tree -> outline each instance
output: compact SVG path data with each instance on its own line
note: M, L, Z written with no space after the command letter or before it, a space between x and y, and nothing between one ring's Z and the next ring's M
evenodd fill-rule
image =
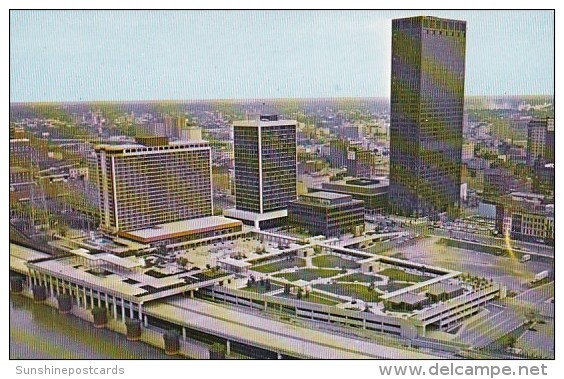
M313 248L314 253L316 254L320 254L322 251L322 247L318 245L315 245Z
M177 263L182 267L185 267L188 263L188 259L184 257L181 257L177 259Z
M507 344L510 348L514 348L517 341L517 338L513 335L511 335L508 337Z

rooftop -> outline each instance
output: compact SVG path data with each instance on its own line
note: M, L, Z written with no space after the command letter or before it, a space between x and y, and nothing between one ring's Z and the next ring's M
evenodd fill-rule
M197 145L208 145L208 141L204 140L180 140L176 141L172 141L165 145L147 145L136 143L114 144L100 144L95 147L96 150L102 150L114 152L122 152L125 150L131 150L135 149L146 150L155 150L160 151L161 148L166 148L161 151L173 150L177 147L182 148L188 148L203 147Z
M300 196L304 197L321 199L330 200L341 199L350 198L350 195L346 195L337 193L329 192L319 191L317 192L313 192L306 194Z
M268 117L262 117L261 115L260 119L244 120L238 121L234 121L233 124L234 127L253 127L284 126L290 126L288 125L296 126L298 121L292 120L281 120L277 118L274 120L269 120Z
M414 305L426 300L426 296L423 294L415 294L410 292L407 292L400 294L388 299L389 302L392 302L397 304L401 303L410 304Z
M148 228L125 232L121 232L121 236L135 240L141 240L145 242L152 242L170 238L175 238L197 233L223 228L234 227L242 224L240 221L220 216L209 216L199 218L184 220L168 223L156 225Z
M450 284L448 283L441 282L433 284L427 288L426 292L429 294L437 296L446 293L448 294L453 293L459 290L464 288L463 286Z

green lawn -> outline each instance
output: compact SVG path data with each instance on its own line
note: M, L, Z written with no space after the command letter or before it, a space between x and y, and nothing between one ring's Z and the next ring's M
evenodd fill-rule
M316 256L312 258L312 265L322 268L335 268L335 267L351 269L357 268L361 267L357 263L351 260L342 258L338 256L334 255L319 255L321 256Z
M347 275L343 276L336 279L335 280L339 282L353 282L358 281L356 282L370 283L375 282L377 283L383 280L379 277L372 275L365 274L361 273L354 273Z
M335 284L322 284L314 285L314 288L334 293L338 295L346 296L350 296L364 301L373 302L379 302L379 296L376 291L372 291L366 286L361 284L349 283L337 283Z
M413 284L390 281L392 282L389 282L385 285L377 286L377 288L385 292L391 292L411 286Z
M377 273L382 275L387 276L392 280L397 281L416 282L422 282L428 280L432 278L431 276L411 274L399 269L391 268L387 268Z
M272 291L278 289L282 288L281 286L271 283L271 289L269 290L266 289L265 286L261 286L258 282L254 285L248 286L240 289L242 290L250 292L258 293L260 294Z
M301 269L297 271L289 273L282 273L273 275L276 277L284 278L292 282L302 279L300 280L310 281L319 278L328 278L344 272L342 270L334 269L317 269L307 268L305 269Z
M252 270L257 271L263 273L271 273L279 271L283 269L297 267L305 267L305 261L300 258L293 258L289 260L285 259L283 260L270 263L262 264L252 267Z
M317 294L310 293L309 297L302 297L301 301L306 301L314 303L322 304L327 305L335 305L339 303L338 301L333 300L326 297L321 296ZM297 300L297 298L295 295L285 294L276 295L279 297L283 297L285 298Z

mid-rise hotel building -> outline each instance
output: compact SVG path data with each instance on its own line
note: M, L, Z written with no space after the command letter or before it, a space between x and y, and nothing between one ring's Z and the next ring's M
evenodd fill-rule
M103 230L110 232L119 232L135 230L182 220L211 216L213 212L211 175L211 150L207 141L199 140L169 142L166 137L146 137L137 139L136 144L118 145L100 145L96 147L99 179L101 226Z

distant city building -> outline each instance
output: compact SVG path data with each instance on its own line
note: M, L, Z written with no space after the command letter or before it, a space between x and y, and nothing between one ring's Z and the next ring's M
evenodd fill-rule
M507 168L498 167L496 168L490 168L485 170L483 174L484 193L487 194L504 195L510 192L516 192L514 191L522 192L531 190L530 183L523 179L522 180L517 177Z
M496 228L499 233L509 233L512 239L549 244L554 244L554 203L548 203L544 195L532 193L515 192L499 199L496 203Z
M323 191L350 195L355 199L363 201L366 211L372 213L380 213L384 212L387 206L389 185L389 180L385 178L370 179L364 178L345 178L345 179L323 183L321 187Z
M364 149L360 146L351 143L345 139L338 138L331 141L330 144L330 152L329 159L332 168L347 168L347 175L358 177L371 177L372 158L373 154L369 151Z
M555 159L555 131L554 118L548 118L547 121L547 128L545 142L544 156L544 160L549 163L554 163Z
M466 22L432 17L413 17L392 20L392 75L391 98L390 153L390 211L395 214L414 216L426 216L448 211L452 214L457 214L460 206L461 164L462 152L465 60Z
M296 131L296 121L290 120L279 120L277 115L263 115L254 120L239 121L233 122L234 136L234 160L236 209L224 211L226 216L239 219L258 228L268 227L269 224L275 224L287 215L287 207L289 202L297 198L296 180L297 176Z
M21 138L19 139L11 139L9 142L9 146L10 166L14 166L29 167L32 162L32 150L30 140L26 138Z
M335 131L338 136L351 140L358 140L363 137L363 132L361 127L356 125L343 125L343 126L335 128Z
M303 195L296 201L290 202L288 210L288 221L291 225L295 225L303 227L311 234L322 234L326 236L335 236L346 233L353 233L362 230L364 226L364 207L362 201L353 199L351 195L346 195L329 192L320 191Z
M526 142L525 140L524 146L518 146L514 143L512 147L511 146L508 152L508 153L511 163L516 164L526 164L527 162L527 153Z
M464 142L462 146L462 161L466 161L470 159L474 158L474 143L472 142Z
M78 179L88 181L89 179L89 168L87 167L73 167L69 169L69 177L72 179Z
M194 140L201 140L202 138L202 133L201 128L196 126L191 125L181 128L179 134L179 139L187 141Z
M527 136L527 162L529 166L534 166L536 161L545 160L549 162L554 162L554 118L546 118L544 119L538 119L532 120L528 123Z
M311 174L317 172L321 170L325 167L326 163L322 160L307 160L309 161L304 161L298 162L297 168L298 172L298 175L309 174Z
M536 193L540 193L549 195L554 196L555 186L555 163L549 163L537 162L534 167L535 177L534 175L533 189Z
M100 145L96 147L98 162L98 176L100 199L101 228L111 232L127 231L147 228L154 225L212 215L211 157L209 144L205 141L186 141L169 142L166 137L137 138L137 144L119 145Z

